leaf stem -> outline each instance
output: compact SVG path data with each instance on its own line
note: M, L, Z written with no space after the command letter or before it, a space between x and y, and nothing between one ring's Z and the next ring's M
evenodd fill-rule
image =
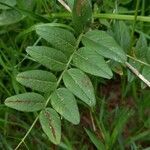
M122 20L133 21L135 20L135 16L133 15L128 15L116 14L100 13L94 13L93 16L94 18L101 19L111 19ZM50 17L53 18L60 18L67 19L71 19L71 17L72 17L70 13L52 13ZM150 17L148 16L137 16L136 19L136 21L149 22L150 22Z
M24 144L24 141L27 137L33 128L37 121L39 117L39 113L38 116L37 116L32 124L24 136L21 140L20 142L15 149L16 150L20 147L23 142Z
M139 78L149 87L150 87L150 81L147 80L143 75L139 73L139 71L127 62L125 63L128 68Z
M93 129L94 133L96 131L96 127L92 113L91 109L90 111L90 116Z
M13 67L16 68L24 62L24 61L28 56L28 54L26 54L22 60L17 64L15 64L17 65ZM35 42L33 45L34 46L36 46L39 42L41 39L41 37L39 37Z
M130 47L132 53L132 47L134 43L134 36L136 24L138 14L138 10L140 2L140 0L137 0L136 3L136 7L134 16L134 20L132 29L131 38Z
M141 14L143 17L145 14L145 0L142 0L142 7L141 5L142 9ZM141 29L143 29L143 27L144 23L142 21L141 23Z
M76 51L77 50L81 40L83 34L81 33L77 41L76 46L74 51L70 57L67 64L66 65L65 69L64 70L61 74L57 82L57 84L56 89L57 89L62 79L64 74L68 68ZM24 136L19 143L15 149L15 150L19 150L18 149L27 137L31 131L38 120L39 118L39 114L40 116L41 110L40 112L37 116L28 130ZM51 94L46 101L45 106L43 109L45 109L47 106L51 98Z
M142 64L150 67L150 64L149 64L138 59L129 55L126 55L127 57Z
M62 0L58 0L58 2L60 2L64 7L64 8L70 12L72 11L70 7Z

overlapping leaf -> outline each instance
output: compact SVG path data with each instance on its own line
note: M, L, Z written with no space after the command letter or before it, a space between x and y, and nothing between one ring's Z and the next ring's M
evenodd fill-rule
M20 94L13 96L10 97L5 100L5 105L9 107L20 111L31 112L37 111L42 109L44 106L45 101L44 97L39 94L31 92L32 93L26 93Z
M124 51L123 50L109 34L104 31L97 30L93 30L88 32L83 36L83 37L82 41L85 46L92 50L97 52L98 53L103 56L114 60L119 62L124 63L126 60L126 55Z
M130 36L131 34L129 28L125 23L126 22L120 21L116 21L113 25L113 34L116 40L119 44L125 51L125 52L129 52L130 48L130 40L131 42Z
M104 59L98 52L86 47L82 47L84 48L80 48L75 54L73 60L74 64L79 68L85 72L89 73L93 75L106 78L110 79L112 76L113 75L111 70L107 64L106 63Z
M90 139L97 149L98 150L105 150L105 146L97 136L93 133L87 129L85 129L86 132Z
M64 88L60 88L58 89L52 94L51 99L51 103L54 109L60 114L67 120L74 124L79 124L80 120L79 112L75 97L74 96L68 89Z
M30 46L32 47L27 47L27 53L31 55L35 60L48 68L55 71L60 71L64 69L66 65L67 61L67 59L65 55L60 51L56 50L56 49L44 46Z
M45 24L43 25L37 25L36 27L36 31L38 35L39 35L51 44L54 48L58 49L63 52L66 56L70 56L73 52L75 48L76 42L75 38L73 34L67 30L60 28L52 26L50 26Z
M71 11L73 9L74 1L75 0L65 0L70 8L71 8Z
M17 2L15 1L17 0L0 0L0 2L6 4L10 6L15 6ZM0 4L0 9L10 9L10 8L4 5Z
M146 60L150 65L150 47L148 47L146 55Z
M142 74L149 82L150 80L150 67L148 66L144 66L143 71L142 69ZM144 88L147 86L143 83L141 84L143 89Z
M146 61L146 55L148 50L148 46L147 41L143 33L141 33L139 38L137 42L135 47L135 51L134 52L137 58L143 61Z
M39 119L40 119L40 121L42 128L45 133L54 144L58 144L60 143L61 135L61 121L59 116L55 110L51 108L46 108L46 109L41 111Z
M55 76L51 73L47 71L37 70L29 70L31 71L26 71L18 74L16 79L17 79L18 82L27 87L29 87L35 90L43 92L49 92L54 90L55 89L57 80Z
M21 13L15 10L6 10L8 11L3 11L0 15L0 26L8 25L13 24L23 19L24 17Z
M70 69L66 71L63 77L63 81L64 81L66 87L75 95L83 101L90 106L94 106L96 102L94 93L94 89L92 84L89 78L85 73L78 69Z
M73 21L74 27L77 33L80 33L87 27L91 20L92 16L92 8L91 1L89 0L76 0L74 1L73 14L72 12L73 16Z

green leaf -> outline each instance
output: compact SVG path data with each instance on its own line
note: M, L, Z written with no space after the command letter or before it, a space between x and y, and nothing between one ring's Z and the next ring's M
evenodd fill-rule
M121 109L120 111L116 113L117 115L116 120L114 120L115 125L111 135L111 147L110 150L113 146L114 148L114 145L118 137L122 132L124 128L124 127L127 122L129 118L133 113L133 111L126 108Z
M123 49L127 52L129 51L130 47L130 40L131 42L130 37L131 33L128 31L130 31L129 28L125 23L126 22L120 21L116 21L113 25L113 34L116 40Z
M148 47L146 55L146 60L150 65L150 47Z
M51 103L54 109L60 114L67 120L74 124L79 124L80 120L79 112L75 97L74 96L70 91L65 88L60 88L56 90L52 95L51 99Z
M66 65L67 61L67 59L65 55L60 51L56 50L56 49L44 46L30 46L32 47L27 47L27 50L26 48L27 53L31 55L36 61L48 68L55 71L60 71L64 69Z
M58 49L64 53L65 55L69 57L73 52L75 48L76 42L75 38L73 34L67 30L61 28L49 26L50 25L44 24L45 25L41 24L43 25L38 25L36 26L36 30L37 34L50 43L54 48Z
M16 0L0 0L0 3L3 3L13 7L14 6L16 5ZM4 5L0 4L0 9L10 9L10 8Z
M150 67L148 66L144 66L143 71L142 69L142 74L149 82L150 80ZM143 83L141 84L142 88L145 88L147 86Z
M83 37L82 41L85 46L92 50L97 52L98 53L103 56L114 60L119 62L123 63L125 62L127 58L126 59L126 55L122 48L117 44L113 37L110 36L107 32L98 30L92 30L94 31L90 31L86 33Z
M5 100L5 105L9 107L20 111L31 112L37 111L42 109L44 106L45 101L44 97L39 94L31 92L30 93L26 93L20 94L13 96L10 97Z
M123 68L121 64L113 60L110 60L108 63L110 67L113 71L121 76L123 75Z
M133 0L120 0L119 3L125 5L131 2Z
M63 80L66 87L75 95L83 101L90 106L94 106L96 102L94 93L94 89L92 84L89 78L85 73L78 69L70 69L66 71L63 77Z
M79 68L85 72L89 73L96 76L107 78L109 79L112 78L112 74L113 75L111 70L107 64L106 63L104 59L98 52L93 50L86 47L83 47L79 49L75 54L73 58L73 63Z
M42 128L45 133L51 141L52 142L55 144L59 144L60 143L61 135L61 121L59 116L55 110L51 108L46 108L45 110L41 111L39 118Z
M33 10L37 2L33 0L17 0L17 7L21 8L19 9L29 10L27 11L32 11L33 13L32 9Z
M141 33L139 38L136 44L135 50L135 54L137 58L143 61L146 61L146 55L148 50L148 46L147 41L143 33Z
M86 129L85 130L92 142L94 144L97 149L98 150L105 150L105 146L104 145L100 140L97 136L96 138L96 135L90 131Z
M91 21L92 15L92 8L91 1L89 0L76 0L74 1L73 14L72 12L73 17L73 21L74 27L77 32L77 33L81 33L88 25Z
M44 92L48 92L52 91L56 88L56 84L57 80L55 76L51 73L47 71L37 70L29 70L31 71L26 71L18 74L16 78L18 82L25 86L33 89L39 91Z
M135 68L140 71L141 69L141 65L142 67L141 63L135 61L129 58L129 63ZM129 82L131 82L136 78L135 74L132 74L134 73L129 70L127 70L127 77Z
M17 22L18 22L24 18L24 16L22 14L15 10L6 10L2 11L2 13L0 15L0 26L8 25L13 24Z

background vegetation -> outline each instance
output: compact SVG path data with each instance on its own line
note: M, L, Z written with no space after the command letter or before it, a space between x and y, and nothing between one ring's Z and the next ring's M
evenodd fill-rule
M20 147L20 149L36 149L40 150L55 149L62 149L73 150L77 149L82 150L93 150L97 149L122 150L126 149L137 150L150 150L150 92L149 87L145 84L135 75L124 65L112 60L106 59L110 67L113 71L113 76L110 80L89 75L95 89L96 101L96 105L93 109L89 108L86 104L79 101L78 102L80 113L80 124L76 125L71 124L66 120L62 118L62 136L61 143L57 146L52 144L44 132L43 132L39 122L37 122L30 133L23 142ZM26 113L14 110L5 106L4 101L8 97L28 91L32 90L24 87L16 81L17 74L26 70L41 69L45 68L33 60L25 51L28 46L39 45L51 45L41 38L35 33L35 25L42 23L60 23L55 25L62 26L63 23L65 29L72 32L77 37L79 31L84 23L84 18L81 26L73 26L72 15L59 1L55 0L0 0L0 149L9 150L14 149L22 139L31 126L38 113ZM125 51L128 59L128 62L143 75L146 79L150 81L150 4L148 0L92 0L92 11L93 15L91 24L86 24L87 28L85 31L97 29L107 31ZM66 0L65 2L71 8L68 10L73 10L74 0ZM56 77L58 77L60 73L55 73ZM91 13L87 9L86 12Z

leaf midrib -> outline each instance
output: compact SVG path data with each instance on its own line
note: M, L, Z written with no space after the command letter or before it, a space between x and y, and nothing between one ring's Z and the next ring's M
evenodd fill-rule
M30 48L30 51L35 53L38 54L39 57L38 58L44 57L42 58L47 58L47 59L55 62L61 65L66 65L66 64L62 62L51 58L45 55L41 55L43 56L40 55L40 53L36 52L38 51L32 50Z
M58 35L57 38L61 40L65 43L73 48L72 50L74 50L75 46L70 43L66 40L62 38L61 39ZM41 30L40 28L40 32L41 31L47 32L45 30ZM55 37L54 34L53 37ZM38 30L39 30L39 29L38 28ZM52 35L51 34L51 36L52 36Z
M43 82L50 84L55 84L57 82L53 81L55 82L51 81L46 80L48 81L44 80L40 79L42 80L35 78L27 77L20 75L18 75L17 78L19 79L20 78L24 79L37 81L42 83Z

